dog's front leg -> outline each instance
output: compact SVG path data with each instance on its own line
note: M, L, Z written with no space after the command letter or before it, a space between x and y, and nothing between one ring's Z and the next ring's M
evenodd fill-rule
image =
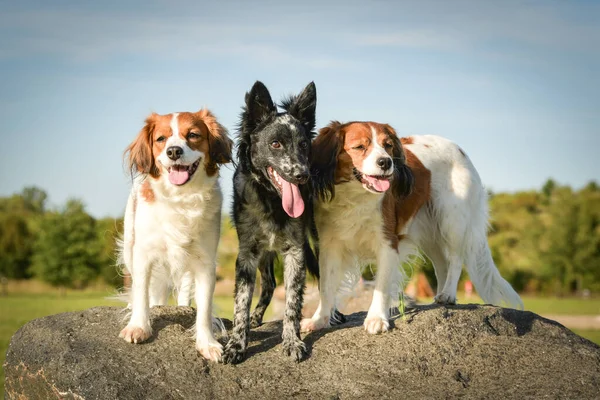
M306 356L306 346L300 338L300 322L302 314L303 296L306 278L305 263L305 254L302 246L293 246L284 253L284 274L285 296L286 300L283 323L283 340L282 345L284 353L299 362Z
M222 358L222 362L235 364L240 362L244 358L248 342L248 335L250 327L249 315L256 276L256 271L259 258L256 253L246 248L240 248L236 263L235 303L234 304L234 326L229 340L224 350Z
M377 258L377 268L375 288L371 304L366 318L364 322L364 327L367 332L373 334L378 334L389 330L389 310L391 302L393 296L399 296L399 292L403 283L404 274L401 269L401 263L405 261L404 255L408 254L411 246L401 243L398 249L393 248L386 243L383 243L379 250Z
M209 360L217 362L221 360L222 346L213 336L212 309L213 297L216 277L215 264L215 260L211 260L207 263L200 263L194 272L195 282L195 296L197 309L196 324L196 347L203 357Z
M148 339L152 333L149 315L149 291L150 275L152 267L151 262L147 257L145 252L136 247L133 249L133 265L131 269L132 286L131 289L131 317L127 326L121 331L119 336L129 343L140 343Z

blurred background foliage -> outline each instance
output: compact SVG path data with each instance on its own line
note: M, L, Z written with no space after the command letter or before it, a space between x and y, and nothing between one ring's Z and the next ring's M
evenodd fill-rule
M495 262L501 273L519 292L563 296L575 294L600 292L600 189L594 181L579 190L549 180L538 190L509 193L490 193L490 208L491 212L489 242ZM59 209L48 209L46 191L35 187L27 187L20 193L0 199L0 276L12 280L37 279L57 287L80 289L99 282L115 287L122 287L122 277L116 265L115 241L122 231L122 218L95 219L86 212L84 204L80 200L71 199ZM221 278L233 278L238 245L235 230L226 214L223 219L218 272ZM414 262L408 273L424 272L435 288L435 276L430 262L425 258ZM277 281L281 284L282 268L280 260L276 262ZM371 278L373 267L365 270L364 278Z

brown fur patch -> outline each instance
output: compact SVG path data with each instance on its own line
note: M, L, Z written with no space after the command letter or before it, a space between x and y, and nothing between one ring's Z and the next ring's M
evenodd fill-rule
M231 161L231 153L232 143L227 134L227 130L220 124L209 110L203 109L195 113L185 112L178 113L177 119L179 136L186 141L189 147L205 154L204 165L207 175L212 176L218 172L218 164L226 163ZM156 159L164 149L167 139L173 135L171 125L173 114L160 115L153 113L146 120L146 124L135 140L130 144L125 153L129 155L129 165L131 170L150 175L155 178L160 177L160 170L157 165ZM190 133L197 133L200 137L190 137ZM159 141L159 137L165 139Z
M399 243L405 236L402 232L404 227L429 200L431 191L431 173L411 151L405 148L404 150L407 165L411 168L414 178L414 186L410 195L400 200L396 199L389 190L384 196L382 208L385 238L389 240L393 248L397 248Z
M154 202L155 198L155 195L152 188L151 188L149 180L145 180L142 185L140 189L140 194L143 199L147 202L150 203Z
M155 162L155 158L153 155L153 139L155 127L155 120L158 115L156 114L151 114L145 121L145 125L131 144L125 149L124 157L128 158L128 165L132 175L136 173L148 174L156 178L161 174Z
M394 142L390 135L390 129L389 125L372 122L352 122L343 126L340 130L342 143L342 149L338 157L338 167L336 173L336 183L352 179L352 171L353 167L357 168L361 172L363 170L362 163L367 158L374 148L373 137L373 130L375 130L377 144L384 148L389 155L393 157L393 148ZM385 148L386 143L392 145L392 147Z
M409 145L414 143L414 141L413 137L409 136L410 137L401 137L400 140L401 144L404 145Z
M232 148L233 142L228 136L227 131L216 119L214 115L207 109L202 109L194 114L186 113L183 123L187 123L195 126L202 131L201 139L194 142L188 141L188 145L195 150L202 151L206 156L204 163L205 170L208 176L213 176L219 171L219 164L229 163L232 159ZM180 122L180 133L182 130L182 122Z

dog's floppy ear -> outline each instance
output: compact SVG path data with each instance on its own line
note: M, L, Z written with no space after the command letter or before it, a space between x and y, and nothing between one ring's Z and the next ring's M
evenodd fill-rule
M321 129L312 144L311 176L315 191L319 198L323 201L329 201L333 199L335 194L335 178L338 161L338 157L342 147L343 138L340 129L343 125L337 121L332 121L329 125Z
M406 157L400 140L395 130L389 125L385 123L384 128L393 142L393 160L394 170L391 189L393 194L396 199L400 199L407 196L412 192L414 183L414 177L411 169L406 163Z
M285 109L294 117L300 121L308 132L312 132L315 127L316 121L316 110L317 96L315 82L310 82L298 96L292 97L283 101L281 106Z
M270 114L276 112L276 107L272 100L269 92L265 85L261 81L256 81L249 93L246 94L246 101L247 115L251 123L252 127L255 127Z
M160 175L160 171L156 165L154 157L152 153L152 138L155 126L155 115L154 113L145 119L145 125L139 133L135 140L128 146L124 153L124 157L128 159L128 166L132 177L136 175L136 173L148 174L155 178L156 178Z
M198 115L207 127L208 131L209 157L213 164L224 164L232 161L232 149L233 141L229 138L227 129L217 121L215 116L208 109L203 109L198 112Z

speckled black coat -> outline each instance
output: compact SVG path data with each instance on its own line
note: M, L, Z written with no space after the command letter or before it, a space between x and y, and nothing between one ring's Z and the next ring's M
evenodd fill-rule
M271 300L275 284L273 273L273 263L277 253L281 255L284 265L284 281L286 292L286 304L283 322L282 346L285 354L299 361L306 355L306 348L300 337L299 327L305 282L305 266L313 273L318 273L318 264L309 244L309 235L316 239L313 215L313 199L309 176L310 166L310 143L314 136L316 100L316 89L314 83L310 83L300 95L284 100L281 106L285 112L279 113L266 87L260 82L256 82L246 97L246 104L242 113L238 138L238 162L234 176L234 199L232 216L239 238L239 253L236 262L236 275L234 321L233 331L223 354L223 363L238 363L243 359L247 346L249 328L261 325L266 308ZM298 185L304 204L304 212L297 218L293 218L284 211L281 194L268 173L269 168L276 171L283 179ZM250 318L250 309L257 268L261 271L261 298Z

